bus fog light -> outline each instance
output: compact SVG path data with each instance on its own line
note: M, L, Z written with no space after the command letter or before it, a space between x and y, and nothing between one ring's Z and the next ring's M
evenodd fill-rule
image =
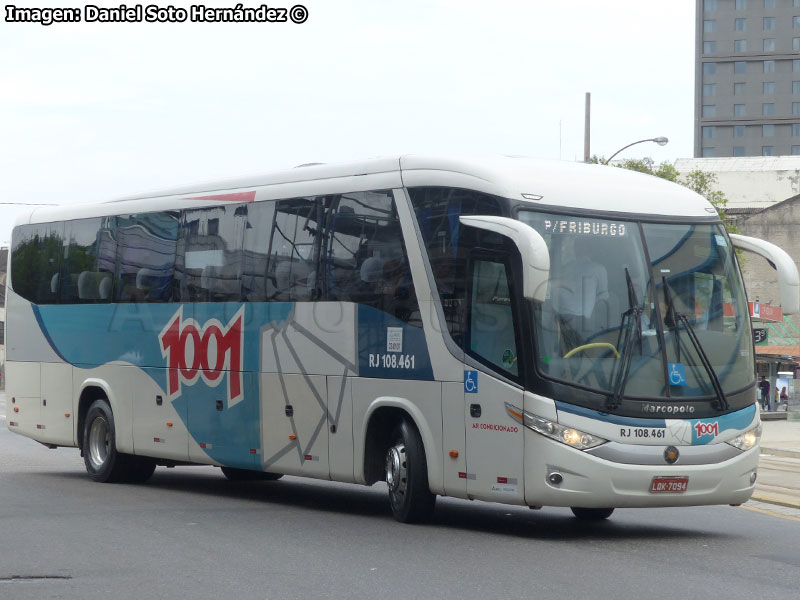
M570 446L577 449L584 450L605 444L608 440L576 429L564 426L526 411L521 411L512 405L506 403L507 412L511 418L528 428L542 435Z
M753 485L755 484L757 477L757 472L755 471L751 473L750 478L750 484Z
M556 472L552 472L548 474L547 479L548 482L553 485L560 485L563 481L563 474Z
M760 422L756 427L744 432L735 438L726 442L742 451L748 450L757 445L761 437L762 431L762 427Z

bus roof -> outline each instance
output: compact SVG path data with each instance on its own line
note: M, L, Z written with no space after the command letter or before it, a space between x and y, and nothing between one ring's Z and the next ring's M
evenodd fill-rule
M706 199L684 187L659 178L623 169L601 165L507 156L481 157L444 157L406 155L335 164L313 164L275 172L186 185L132 195L102 203L39 208L17 220L17 224L42 222L203 206L229 201L262 200L404 187L445 186L472 189L544 207L671 217L677 216L706 218L717 213Z

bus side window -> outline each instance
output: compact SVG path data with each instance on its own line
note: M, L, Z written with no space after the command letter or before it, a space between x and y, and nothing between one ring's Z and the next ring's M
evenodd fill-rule
M170 211L159 213L149 213L116 217L117 245L117 271L114 301L125 302L170 302L172 298L174 267L179 225L179 213Z
M334 203L326 224L326 247L323 261L326 287L325 299L344 301L367 305L387 313L404 322L415 325L420 325L418 305L404 246L402 232L391 191L369 191L342 194Z
M71 221L67 222L65 228L65 249L60 278L60 303L105 303L110 302L116 255L116 243L113 230L109 226L110 218L106 217Z
M175 299L182 302L216 302L237 301L241 300L241 272L243 235L247 214L247 205L228 205L216 207L193 209L184 211L180 238L177 246L175 270Z
M274 276L270 276L268 269L271 239L274 232L273 225L276 203L275 201L249 203L246 207L247 211L243 236L242 291L244 300L251 302L263 302L275 295L276 291Z
M24 225L14 229L12 242L11 287L20 296L36 304L53 304L57 302L60 263L63 252L64 223L54 223L50 224Z

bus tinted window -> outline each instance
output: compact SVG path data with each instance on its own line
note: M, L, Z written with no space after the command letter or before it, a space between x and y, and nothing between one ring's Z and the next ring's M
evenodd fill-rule
M368 305L388 313L405 322L421 325L414 287L404 249L402 233L392 196L390 191L346 193L334 200L327 223L326 232L325 264L326 299L346 301Z
M163 212L117 217L117 237L118 247L117 284L115 290L115 299L121 302L170 302L172 295L172 287L179 222L177 212Z
M263 302L275 295L276 289L274 277L268 273L269 253L271 237L275 232L273 228L273 222L275 214L275 202L259 202L246 205L246 210L244 231L242 287L243 297L246 301L255 302Z
M176 300L182 302L214 302L237 301L241 300L241 270L243 234L247 212L247 205L231 205L190 210L184 211L182 231L178 245L175 274L176 282Z
M498 216L502 214L499 203L496 198L476 191L453 188L410 188L410 195L433 272L448 329L454 340L463 346L465 332L467 265L470 249L474 247L476 230L462 227L459 221L460 215L485 215Z
M13 231L13 241L11 271L11 285L13 290L24 298L37 304L49 304L57 302L59 275L59 263L63 248L63 222L54 224L22 225Z
M61 303L89 303L110 302L112 293L116 248L116 242L113 230L108 226L109 218L96 218L66 222L65 227L65 238L66 244L61 272L61 279L59 296Z
M267 299L278 301L305 301L316 299L317 266L319 250L320 223L323 209L321 200L296 198L277 202L274 224L269 234L270 240L270 254L267 269L268 277L274 285L268 285Z

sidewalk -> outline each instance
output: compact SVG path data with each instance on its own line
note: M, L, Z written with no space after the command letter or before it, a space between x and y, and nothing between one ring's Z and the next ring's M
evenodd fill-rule
M756 487L752 499L759 502L800 509L800 413L788 413L788 419L778 420L762 420L761 456ZM0 389L0 416L7 415L6 393ZM5 427L7 423L3 422L0 426Z

